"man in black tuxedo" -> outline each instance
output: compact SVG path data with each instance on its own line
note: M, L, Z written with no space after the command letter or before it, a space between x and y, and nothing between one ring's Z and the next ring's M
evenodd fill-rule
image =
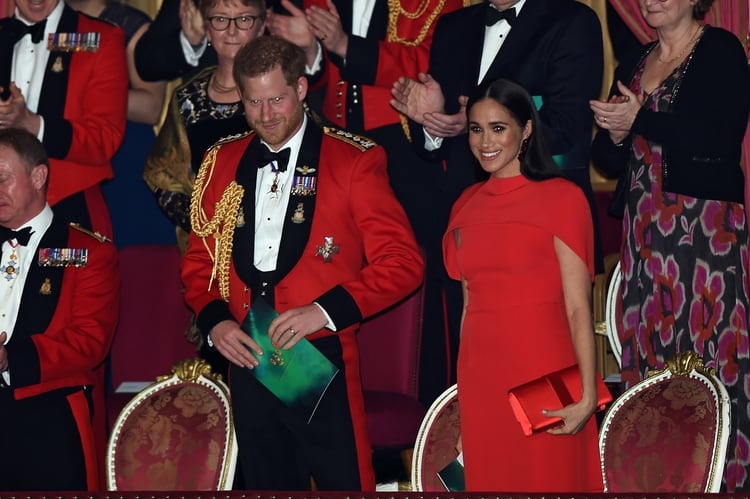
M204 23L195 0L163 0L161 7L154 21L136 44L135 53L135 65L140 77L145 81L171 80L180 77L186 78L203 68L217 64L216 54L212 47L207 46Z
M454 201L466 187L484 178L468 147L465 99L479 83L504 78L513 80L525 87L534 98L540 111L544 136L564 175L582 187L588 198L595 218L594 200L589 175L589 156L593 117L586 105L589 99L600 94L603 71L603 54L601 28L596 14L588 7L574 0L492 0L443 15L438 21L430 52L429 74L419 74L418 80L402 77L393 85L391 105L410 118L413 140L421 154L433 160L439 167L424 171L425 183L437 185L430 204L444 228ZM457 347L462 297L459 285L445 277L445 284L454 360ZM597 271L603 266L600 244L597 237ZM430 362L423 356L422 366L430 370ZM430 356L430 344L424 344L425 356Z

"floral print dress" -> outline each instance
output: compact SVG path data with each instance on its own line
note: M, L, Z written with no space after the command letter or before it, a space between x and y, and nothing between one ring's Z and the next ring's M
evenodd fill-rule
M703 357L706 365L713 368L726 386L731 398L731 429L724 475L726 491L750 490L750 401L750 348L748 342L748 232L743 204L699 198L662 191L662 147L636 134L628 166L629 192L624 217L621 265L623 276L622 294L623 314L619 330L622 347L622 379L629 386L646 376L650 368L664 368L664 361L683 351L694 351ZM644 106L656 112L668 112L690 58L683 64L646 98ZM635 93L644 94L641 84L645 56L630 85Z

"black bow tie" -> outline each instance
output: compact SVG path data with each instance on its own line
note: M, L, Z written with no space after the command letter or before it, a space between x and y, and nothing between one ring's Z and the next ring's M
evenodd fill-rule
M25 246L27 245L30 239L32 232L31 227L26 227L21 229L17 231L0 226L0 242L10 241L8 240L16 239L19 244Z
M34 24L26 26L25 33L31 34L32 43L37 43L41 41L45 33L46 23L46 19Z
M486 26L491 26L495 24L500 20L505 19L511 26L516 19L516 13L515 8L509 8L505 10L500 11L490 4L488 4L486 9L485 20Z
M291 151L289 147L283 149L277 152L273 152L263 143L263 151L262 155L263 163L258 167L261 168L270 163L275 161L277 166L278 170L282 172L286 171Z
M9 18L3 23L3 27L11 37L14 43L27 34L31 34L31 39L33 43L39 43L43 38L45 33L46 23L46 19L32 25L28 25L15 18Z

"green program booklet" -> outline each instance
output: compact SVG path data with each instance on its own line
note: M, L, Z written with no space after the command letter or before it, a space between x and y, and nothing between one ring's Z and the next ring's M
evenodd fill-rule
M242 329L257 342L264 354L257 357L259 364L252 371L256 378L277 397L288 406L303 413L309 423L324 393L339 370L314 346L307 339L303 338L289 350L277 350L272 346L268 333L270 323L279 314L263 300L255 300L251 309L242 325Z
M461 452L456 459L451 462L437 473L440 480L448 491L466 491L463 459L463 455Z

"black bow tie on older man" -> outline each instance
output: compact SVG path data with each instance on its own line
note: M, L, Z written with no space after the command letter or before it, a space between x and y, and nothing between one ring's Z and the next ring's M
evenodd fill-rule
M515 8L510 8L500 11L493 6L489 2L486 9L485 18L486 26L492 26L504 18L511 26L516 19L516 13Z
M26 25L24 34L30 34L31 36L32 43L37 43L42 41L45 32L46 24L46 19L31 25Z
M16 239L19 244L23 246L27 245L30 239L32 231L31 227L26 227L21 229L17 231L0 226L0 243L14 239Z
M38 43L43 39L46 27L46 19L43 20L34 24L28 25L15 18L5 18L0 26L0 35L10 37L10 41L14 43L27 34L31 34L31 39L33 43Z
M262 144L263 148L262 157L263 163L258 166L261 168L272 162L276 161L277 170L282 172L286 171L290 156L291 151L289 147L283 149L277 152L273 152L264 144Z

